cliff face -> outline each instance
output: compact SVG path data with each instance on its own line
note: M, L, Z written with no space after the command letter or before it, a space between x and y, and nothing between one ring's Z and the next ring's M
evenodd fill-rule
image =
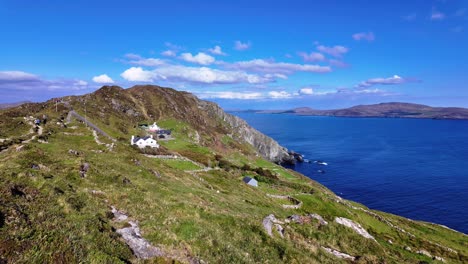
M278 163L286 162L291 160L288 150L280 145L274 140L248 125L247 122L238 117L234 116L223 111L217 104L200 100L198 102L200 108L207 112L211 117L220 119L228 125L230 126L230 130L234 132L234 138L244 141L250 144L264 157L273 162Z

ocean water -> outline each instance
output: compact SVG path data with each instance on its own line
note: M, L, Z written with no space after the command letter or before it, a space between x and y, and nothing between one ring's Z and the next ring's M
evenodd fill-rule
M303 155L310 160L323 160L330 165L325 166L309 163L300 163L291 168L319 182L344 198L359 202L371 208L407 217L413 219L438 223L468 234L468 121L452 120L369 118L345 118L243 113L233 113L248 122L251 126L275 139L282 145ZM318 173L321 168L326 173Z

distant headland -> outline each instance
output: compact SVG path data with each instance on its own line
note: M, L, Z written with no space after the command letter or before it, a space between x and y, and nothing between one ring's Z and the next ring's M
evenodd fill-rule
M419 104L396 102L390 102L388 103L384 103L369 105L359 105L348 108L329 110L319 110L306 107L302 107L289 110L263 110L255 111L249 110L247 111L258 113L283 114L289 114L309 116L325 116L348 117L374 117L397 118L415 118L438 119L468 119L468 108L452 107L433 107Z

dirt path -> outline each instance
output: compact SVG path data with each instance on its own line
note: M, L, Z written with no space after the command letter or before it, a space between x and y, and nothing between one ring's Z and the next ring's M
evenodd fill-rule
M97 132L113 141L117 141L115 139L110 136L105 132L92 123L87 119L77 113L76 111L72 110L68 113L67 119L66 117L67 123L69 123L71 122L71 118L74 117L79 120L83 122Z

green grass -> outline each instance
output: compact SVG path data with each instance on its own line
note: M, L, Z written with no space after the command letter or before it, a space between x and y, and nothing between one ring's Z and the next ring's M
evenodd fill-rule
M163 160L162 162L166 164L170 167L176 169L185 171L188 170L197 170L202 168L198 166L192 163L192 162L180 160Z
M415 263L432 260L403 249L408 246L415 250L425 249L446 259L448 263L462 263L468 260L468 240L465 236L438 226L406 219L393 215L374 211L393 223L416 235L415 239L398 231L368 214L334 201L335 197L328 189L296 173L257 157L246 156L230 148L223 152L227 160L238 166L227 170L215 170L193 174L183 172L200 168L191 162L176 160L162 160L146 157L128 145L127 141L118 142L113 151L95 143L92 132L75 121L76 129L65 129L52 124L44 127L53 131L48 144L33 142L19 152L11 150L0 155L0 212L5 220L0 221L0 256L16 263L80 262L97 263L139 262L114 230L125 224L113 222L109 213L111 205L128 213L131 219L139 221L143 237L172 255L193 257L211 263L346 263L320 250L320 246L327 246L355 256L362 256L357 263ZM167 148L197 161L214 160L215 150L192 142L193 129L188 124L171 119L158 122L160 126L173 129L176 140L161 142ZM262 226L263 218L272 213L281 221L293 214L304 215L317 212L330 224L326 226L318 226L317 221L306 224L285 224L285 239L275 233L273 237L268 236ZM242 177L253 173L239 168L248 163L253 169L260 167L278 174L278 179L260 183L258 189L242 183ZM336 216L349 218L359 223L376 238L377 242L365 239L351 230L334 222ZM270 198L266 194L291 195L304 203L300 209L283 209L282 204L290 204L287 200ZM91 166L85 178L81 178L78 172L80 165L86 161ZM448 252L434 243L455 249L458 254ZM37 170L30 167L32 163L44 165L46 169ZM11 188L19 188L25 195L14 195ZM80 151L79 156L67 153L69 149ZM97 195L91 193L93 189L104 193ZM232 144L228 139L223 139L222 144ZM355 206L366 208L358 203L350 203ZM156 259L152 262L164 262L164 259Z

